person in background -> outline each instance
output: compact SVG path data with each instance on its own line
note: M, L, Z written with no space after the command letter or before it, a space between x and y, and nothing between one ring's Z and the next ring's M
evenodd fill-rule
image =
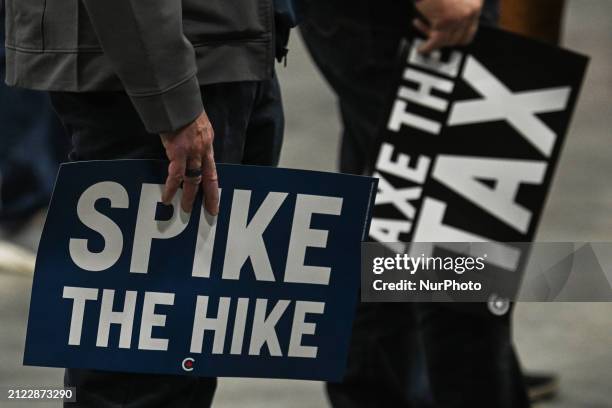
M59 164L67 159L69 145L60 122L53 110L48 97L45 93L19 89L12 89L0 83L0 270L14 272L32 273L34 266L34 252L38 239L38 231L44 218L44 211L50 199ZM5 71L4 26L4 15L3 4L0 4L0 74L3 78Z
M553 380L549 377L523 376L511 340L511 312L499 316L490 312L485 305L387 304L360 304L354 324L348 370L343 382L327 385L328 397L335 408L388 406L401 407L529 407L525 385ZM305 0L305 20L300 29L305 43L315 62L337 95L343 127L339 161L340 171L353 174L370 174L376 136L395 63L395 59L400 39L415 29L427 38L419 51L426 53L444 47L470 44L480 24L496 25L499 15L499 3L495 0L420 0L415 1L370 0L323 2L315 0ZM459 343L463 345L460 351L454 346Z
M202 188L206 210L214 216L218 213L219 193L215 162L274 166L278 163L285 126L279 86L275 73L274 60L285 56L289 30L295 16L292 0L239 0L227 1L169 0L153 4L144 0L64 0L55 2L7 0L6 81L10 86L50 91L52 103L72 139L71 160L168 159L170 164L162 201L169 203L179 192L183 211L191 212L196 195ZM151 407L203 408L211 405L217 379L167 375L151 375L67 369L64 385L77 388L78 402L65 405L70 408Z

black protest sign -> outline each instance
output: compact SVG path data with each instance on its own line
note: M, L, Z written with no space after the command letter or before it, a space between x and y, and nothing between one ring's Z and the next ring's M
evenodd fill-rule
M370 233L370 239L380 242L477 242L481 241L522 242L533 240L581 86L588 60L583 56L494 29L482 28L470 47L447 50L424 56L416 51L422 40L417 38L405 41L401 49L393 92L389 99L380 141L380 149L373 166L380 181ZM519 257L504 261L505 266L518 267Z

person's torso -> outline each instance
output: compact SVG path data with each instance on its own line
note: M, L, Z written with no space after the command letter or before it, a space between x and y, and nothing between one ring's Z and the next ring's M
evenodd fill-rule
M101 46L82 0L5 0L6 22L6 52L7 68L5 80L7 84L32 89L80 92L104 90L122 90L123 86L116 75ZM182 0L183 33L192 44L195 51L198 81L202 84L269 79L274 71L274 0ZM142 27L147 29L168 30L168 27ZM126 48L139 45L125 43Z
M99 45L83 3L78 0L6 0L7 28L6 46L33 51L72 51L81 50L90 52L96 49ZM183 0L183 20L184 34L194 44L213 42L228 42L264 40L271 32L274 24L270 16L271 0L233 0L229 1Z

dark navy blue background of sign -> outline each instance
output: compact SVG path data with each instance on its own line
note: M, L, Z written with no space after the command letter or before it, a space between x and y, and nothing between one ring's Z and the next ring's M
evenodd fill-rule
M159 161L124 160L73 163L61 167L40 245L34 278L24 361L26 365L80 368L149 373L338 380L343 375L359 283L360 243L369 227L370 210L376 189L376 180L370 178L327 173L235 165L218 165L222 193L210 279L191 277L200 211L194 211L186 229L174 239L153 240L148 274L136 274L129 271L141 187L143 183L164 184L167 163ZM252 190L251 215L255 213L268 192L288 192L288 196L264 234L266 246L277 282L260 282L255 279L249 261L244 264L240 280L221 280L231 203L234 189ZM68 249L70 238L88 239L90 252L101 251L105 242L101 236L81 223L75 210L79 197L89 186L102 181L119 182L129 193L129 209L111 208L107 199L97 200L96 209L111 218L122 230L124 241L123 251L117 263L107 271L95 272L81 270L71 259ZM332 267L329 286L283 282L283 277L297 193L344 198L341 216L313 214L311 228L329 230L327 249L307 248L305 264ZM96 347L96 340L102 289L115 289L114 311L122 311L125 289L138 291L131 349L119 349L119 325L111 325L108 348ZM198 295L209 295L208 317L216 317L219 297L232 297L223 355L212 355L213 332L205 332L203 354L190 354L190 347L196 299ZM276 327L283 357L272 357L264 344L260 356L247 355L254 308L257 297L268 299L268 313L280 298L292 301ZM153 327L152 337L169 339L168 351L137 350L144 291L175 293L174 306L157 305L154 313L166 315L166 327ZM326 302L323 314L306 314L306 322L316 323L316 334L303 336L302 345L318 347L317 358L287 357L295 300ZM87 301L80 346L68 346L68 338L73 301L62 297L64 285L100 289L97 301ZM249 297L249 310L242 355L229 355L236 304L238 297ZM193 372L186 373L180 363L188 357L194 358ZM169 218L169 209L159 204L157 219ZM202 204L200 195L195 208Z

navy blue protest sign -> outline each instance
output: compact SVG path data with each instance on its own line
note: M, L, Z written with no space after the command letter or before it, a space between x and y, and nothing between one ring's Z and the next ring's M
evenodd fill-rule
M369 228L369 213L376 188L376 179L328 173L234 165L218 165L221 192L220 215L213 218L202 209L200 197L191 215L180 211L180 192L170 207L160 203L167 163L159 161L124 160L71 163L61 167L39 248L31 300L24 363L28 365L83 368L130 372L180 374L206 376L232 376L337 380L343 375L359 283L360 244Z

